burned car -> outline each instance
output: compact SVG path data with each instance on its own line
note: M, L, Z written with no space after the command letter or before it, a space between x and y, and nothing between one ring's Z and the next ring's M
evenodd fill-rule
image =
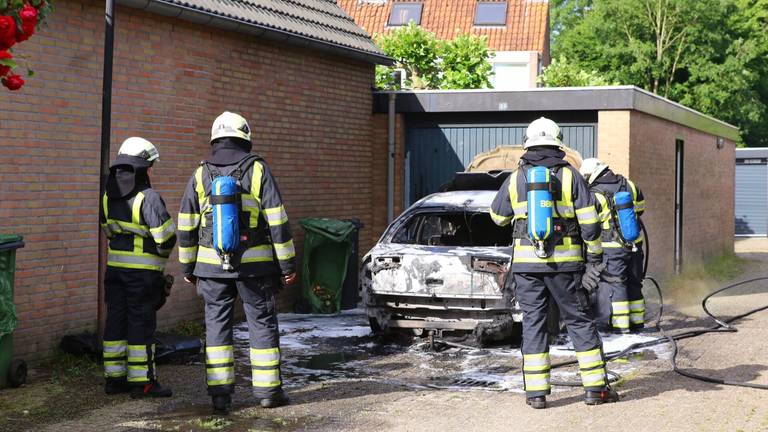
M523 152L522 147L505 146L477 156L470 168L473 172L459 173L437 193L424 197L409 208L391 223L378 242L364 258L361 276L362 297L373 332L383 333L396 329L409 329L418 335L442 336L444 332L472 334L479 345L510 338L519 332L522 313L516 301L514 288L509 271L512 251L511 226L499 227L491 219L489 209L499 187L512 172ZM558 328L557 311L551 302L550 331L556 335ZM572 164L581 162L579 154L572 150L568 155Z

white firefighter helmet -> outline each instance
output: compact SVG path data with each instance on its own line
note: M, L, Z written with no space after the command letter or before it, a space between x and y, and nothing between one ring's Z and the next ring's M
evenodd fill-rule
M536 146L562 147L562 135L559 126L553 121L544 117L540 117L540 118L530 123L526 130L524 146L525 149Z
M149 141L140 137L130 137L123 142L118 152L118 156L122 155L129 156L138 157L145 160L150 163L152 163L159 160L159 153L156 147Z
M240 138L250 142L251 140L251 131L246 119L238 114L226 111L225 111L215 119L212 126L211 135L211 141L212 141L218 138L229 137Z
M590 184L596 180L605 170L609 168L607 164L596 158L588 158L583 161L579 171L584 178Z

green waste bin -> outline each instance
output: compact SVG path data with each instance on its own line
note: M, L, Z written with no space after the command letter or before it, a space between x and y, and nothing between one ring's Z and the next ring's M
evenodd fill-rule
M13 297L16 250L24 246L22 236L0 234L0 389L10 386L17 387L25 382L27 369L26 364L20 360L13 360L13 333L16 328L17 320Z
M306 233L304 241L304 250L302 266L302 294L312 313L335 313L341 310L342 290L347 273L348 260L352 251L353 235L358 228L353 222L324 218L309 218L299 221Z

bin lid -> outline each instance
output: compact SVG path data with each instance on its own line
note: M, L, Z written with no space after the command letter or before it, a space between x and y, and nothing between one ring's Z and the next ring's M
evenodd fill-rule
M15 249L24 247L23 237L18 235L10 235L0 234L0 250Z
M308 218L300 220L300 224L305 230L313 232L322 236L338 242L344 241L357 228L354 223L337 219L323 218Z

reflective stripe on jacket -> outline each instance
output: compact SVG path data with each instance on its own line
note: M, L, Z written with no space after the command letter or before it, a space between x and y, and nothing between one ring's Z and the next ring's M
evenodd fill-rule
M188 183L182 201L179 216L180 260L184 274L193 274L198 277L223 278L257 277L293 273L295 269L295 251L287 215L276 183L268 168L262 159L256 157L254 162L245 167L240 179L241 189L248 192L240 194L241 209L247 216L248 230L259 234L246 245L242 245L233 257L233 261L236 265L234 271L226 271L221 268L221 259L212 247L200 244L200 232L210 221L211 206L209 202L211 191L211 179L203 165L198 167ZM221 175L229 175L235 168L237 164L227 166L215 166L221 170Z
M625 191L631 193L633 198L633 206L639 220L645 209L645 200L642 192L632 181L621 176L617 176L621 180L615 183L599 183L593 184L592 189L595 197L601 223L602 230L610 233L611 238L616 238L614 222L612 215L611 206L609 206L607 195L614 196L616 193ZM624 249L621 243L614 241L603 241L602 244L607 253L615 254ZM634 242L640 249L644 240L644 235L641 231L639 238ZM625 253L631 253L629 250Z
M593 198L584 179L570 166L559 167L552 179L554 188L554 214L556 218L567 219L574 219L578 222L580 236L562 236L555 246L553 254L547 258L539 258L535 255L533 244L527 239L516 239L514 245L512 271L517 272L552 272L579 271L583 270L583 246L586 246L586 254L600 255L602 251L600 239L600 225ZM527 219L527 200L526 181L524 171L528 167L523 167L510 175L498 192L491 206L490 213L493 221L502 226L518 220L523 221Z
M100 210L100 220L102 228L109 240L108 260L107 265L111 267L159 271L163 271L176 240L176 226L168 213L161 196L151 189L146 189L126 199L111 200L105 192L102 196L102 204Z

